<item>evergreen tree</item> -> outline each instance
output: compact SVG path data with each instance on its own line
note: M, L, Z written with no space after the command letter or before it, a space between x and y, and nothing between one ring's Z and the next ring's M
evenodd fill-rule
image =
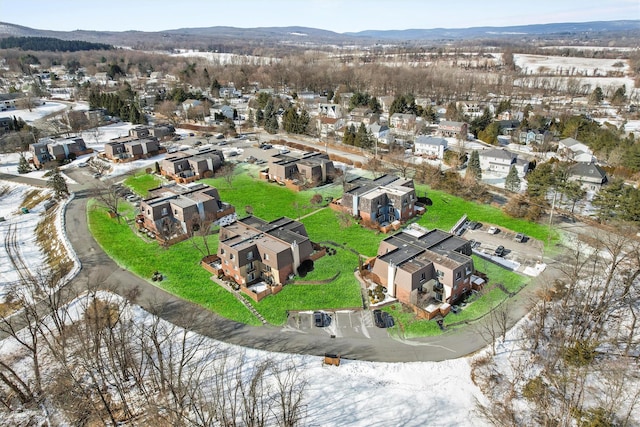
M500 129L500 125L499 122L492 122L483 130L478 131L477 138L487 143L494 145L498 145L498 137Z
M24 174L28 173L32 170L30 165L26 158L21 154L19 159L19 163L17 169L18 173L20 174Z
M60 199L68 195L69 195L68 187L64 178L61 174L59 170L56 168L51 176L47 182L47 185L52 188L55 194L54 198Z
M367 147L371 145L369 139L369 135L365 126L364 123L361 123L355 135L354 144L355 146L360 147Z
M348 129L345 129L342 142L347 145L351 145L351 146L355 145L356 130L353 124L351 124Z
M592 201L592 205L596 208L598 217L601 222L606 222L614 218L620 213L619 210L620 205L623 199L624 187L624 181L621 179L616 179L611 181L608 185L602 188L595 196Z
M505 183L505 187L508 191L515 192L519 192L521 187L521 181L519 177L516 169L514 165L512 165L506 178Z
M476 181L480 181L482 176L479 158L479 154L477 150L473 150L470 155L466 172L465 173L465 177L469 176L473 177Z

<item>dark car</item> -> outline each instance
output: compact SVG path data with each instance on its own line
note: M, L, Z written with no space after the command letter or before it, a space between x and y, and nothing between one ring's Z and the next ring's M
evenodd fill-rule
M192 145L197 146L203 145L202 144L202 142L201 141L197 141Z
M316 327L324 327L328 326L331 322L331 317L327 314L323 312L319 311L315 311L313 314L314 319L314 323Z
M474 221L472 221L468 224L468 228L472 230L476 230L482 227L482 223Z
M494 253L495 253L496 256L500 256L500 257L504 256L505 250L504 246L501 245L496 248Z
M374 321L376 326L380 328L384 328L385 326L384 317L383 319L382 311L378 309L377 309L373 311Z
M450 311L455 314L459 313L461 311L461 307L458 305L452 305Z

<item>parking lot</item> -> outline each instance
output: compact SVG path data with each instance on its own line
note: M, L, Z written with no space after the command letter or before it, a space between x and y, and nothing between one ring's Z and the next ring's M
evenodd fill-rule
M321 327L315 326L314 319L314 311L290 312L285 328L294 329L305 333L316 334L329 335L336 338L364 337L374 339L378 337L388 336L386 329L378 328L374 325L373 315L371 311L367 310L342 310L338 311L323 311L331 319L327 326Z
M468 240L475 240L476 246L472 249L477 253L494 256L496 249L500 246L504 246L504 253L502 257L506 260L514 262L520 265L517 269L520 273L527 267L533 267L542 259L543 243L535 239L526 236L522 242L515 241L517 231L508 230L498 225L494 226L499 230L494 234L490 234L488 231L494 224L483 224L482 227L474 230L468 228L462 236Z

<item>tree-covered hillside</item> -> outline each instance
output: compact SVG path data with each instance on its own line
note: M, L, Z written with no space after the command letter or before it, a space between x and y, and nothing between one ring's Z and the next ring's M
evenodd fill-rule
M55 51L70 52L94 50L108 50L113 49L113 46L101 43L94 43L77 40L68 41L54 38L42 37L8 37L0 40L0 48L5 49L18 48L22 50L43 51Z

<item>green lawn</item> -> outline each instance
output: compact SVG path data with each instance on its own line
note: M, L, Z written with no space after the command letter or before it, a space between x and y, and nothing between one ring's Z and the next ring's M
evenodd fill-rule
M158 187L163 183L163 179L158 176L154 174L148 174L144 172L140 172L133 176L128 177L124 182L124 184L132 189L136 193L142 197L146 197L148 190Z
M310 200L317 192L326 197L339 197L343 191L340 185L332 185L297 193L278 185L257 179L259 168L251 165L238 165L231 186L222 178L206 179L202 181L219 189L221 199L236 206L239 216L244 216L245 206L251 206L255 215L266 220L272 220L284 216L296 219L301 218L312 241L332 247L337 251L336 255L326 256L316 261L314 270L304 278L298 278L278 294L256 303L250 301L270 323L278 325L285 323L287 310L335 309L357 307L362 304L360 286L353 274L358 265L358 252L365 258L375 256L379 243L386 235L361 227L355 223L348 225L341 224L336 213L327 207L311 206ZM119 225L105 214L104 210L93 207L89 213L92 232L103 247L118 263L142 277L149 277L156 268L166 275L167 279L157 285L177 295L202 305L227 318L256 325L258 321L230 294L211 282L208 273L198 265L202 256L189 241L180 243L167 250L139 238L127 225ZM510 218L497 208L465 201L456 197L418 185L416 189L419 196L426 194L433 202L424 216L416 221L427 228L441 228L448 231L465 212L471 219L521 232L545 242L548 237L548 227ZM500 283L510 292L516 292L530 280L474 256L475 268L488 274L490 281L487 294L466 306L460 314L448 316L445 323L454 323L477 318L501 302L507 295L498 288L493 288L490 283ZM434 322L417 320L411 311L402 309L399 304L384 309L394 316L397 326L389 331L408 337L440 334L440 330ZM159 178L151 174L139 174L127 179L126 184L141 194L161 183ZM335 280L325 284L303 284L309 281L322 281L333 277L339 272ZM212 252L217 249L217 235L211 237ZM558 239L557 233L551 232L552 243Z
M197 303L227 318L252 325L261 324L234 296L210 280L210 274L198 264L203 255L194 248L190 241L185 241L164 249L158 243L144 240L124 221L118 222L107 215L106 210L94 203L90 203L88 211L89 228L98 242L109 256L115 260L120 266L131 271L141 277L150 279L154 271L159 270L166 278L161 282L153 282L158 286L180 297ZM211 236L212 251L217 249L217 236Z

